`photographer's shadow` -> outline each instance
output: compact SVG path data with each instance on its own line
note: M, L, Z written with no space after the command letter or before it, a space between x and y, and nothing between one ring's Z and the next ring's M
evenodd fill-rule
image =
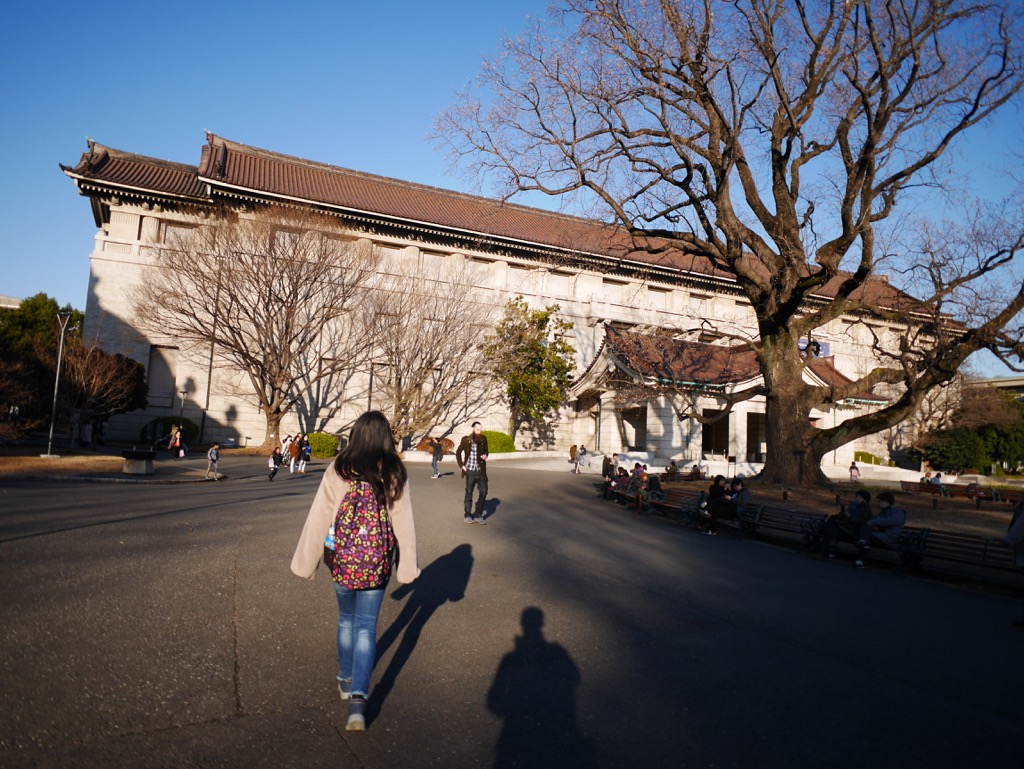
M463 598L473 566L472 547L468 544L462 544L425 567L420 575L414 582L400 586L390 596L398 601L408 596L408 600L399 615L378 640L376 645L377 659L381 659L390 647L401 637L400 642L378 684L374 687L369 699L367 717L369 721L376 715L417 644L423 629L436 610L446 603L459 601Z
M526 767L533 769L593 769L597 766L592 745L580 732L577 722L576 690L581 681L579 670L566 650L560 644L546 641L541 630L544 620L542 609L528 606L521 615L522 635L514 638L514 649L503 657L487 697L488 710L505 721L496 748L495 769Z

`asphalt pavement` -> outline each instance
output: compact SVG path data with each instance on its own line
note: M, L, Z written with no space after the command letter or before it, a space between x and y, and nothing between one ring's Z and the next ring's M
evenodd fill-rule
M336 605L325 569L310 584L290 575L289 560L324 465L267 482L263 458L226 456L224 482L199 482L206 460L160 461L153 478L138 484L0 478L0 767L329 767L383 769L442 767L606 768L621 767L956 767L1019 768L1024 710L1024 631L1010 626L1021 605L1011 597L810 558L759 542L696 534L663 519L641 517L596 497L594 474L572 475L562 459L492 462L486 526L462 521L463 484L446 460L442 479L430 480L429 464L410 464L422 575L412 586L390 585L382 612L367 732L348 734L336 687Z

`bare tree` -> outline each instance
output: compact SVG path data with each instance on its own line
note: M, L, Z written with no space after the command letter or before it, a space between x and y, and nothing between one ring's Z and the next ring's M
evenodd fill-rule
M821 479L820 459L832 449L895 424L914 412L928 391L950 380L969 354L984 348L1020 365L1024 288L1019 273L1003 274L1003 290L981 305L962 301L971 286L1011 267L1024 242L1019 214L959 240L970 252L941 249L923 239L918 249L895 253L883 248L908 221L894 219L898 205L913 201L917 186L943 184L941 161L949 148L1019 94L1024 77L1018 43L1023 38L1013 2L828 0L812 3L783 0L565 0L554 15L564 21L508 42L503 55L483 68L479 94L472 93L437 119L437 132L473 170L496 177L504 194L527 191L570 196L606 212L633 235L638 247L671 259L683 251L733 275L752 307L756 332L749 346L758 359L766 405L767 457L763 478L793 484ZM806 341L815 330L853 319L870 333L879 325L888 330L876 336L879 363L838 393L804 382ZM811 425L807 415L830 395L835 400L885 383L899 391L886 407L823 430ZM900 265L916 300L879 278ZM959 267L929 284L919 281L942 265Z
M486 335L492 331L496 317L493 304L476 299L472 277L464 265L450 264L434 257L426 257L427 263L396 262L366 297L363 316L366 320L366 335L376 343L371 388L372 405L388 414L395 434L406 448L412 445L414 437L447 424L454 428L485 405L491 380L483 360L482 348Z
M108 354L97 345L75 338L65 348L64 371L70 385L67 396L78 415L79 424L96 416L106 418L112 415L145 407L147 398L145 370L141 364L120 354Z
M133 297L138 325L155 337L170 337L183 346L207 350L217 360L238 371L247 379L267 419L267 447L279 436L281 420L304 398L304 418L316 423L320 407L337 408L337 392L331 389L323 403L309 403L308 396L318 386L347 380L366 357L367 337L353 332L352 316L376 267L378 256L367 243L343 237L337 220L325 215L269 209L241 217L226 211L217 225L200 227L161 250L152 268L147 270Z

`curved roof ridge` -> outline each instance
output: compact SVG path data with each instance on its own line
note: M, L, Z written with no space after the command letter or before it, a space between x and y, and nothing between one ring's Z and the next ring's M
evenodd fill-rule
M211 147L222 145L231 150L253 155L268 160L293 163L315 170L319 170L386 184L395 187L434 193L484 204L500 208L515 209L531 215L542 215L575 222L589 226L599 225L621 230L618 224L562 212L552 211L509 201L391 177L269 150L238 142L207 132L207 137Z

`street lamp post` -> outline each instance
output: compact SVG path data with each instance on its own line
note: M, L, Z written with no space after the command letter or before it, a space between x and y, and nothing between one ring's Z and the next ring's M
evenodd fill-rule
M63 350L64 338L68 322L71 316L71 312L67 310L59 310L57 316L60 326L60 333L57 360L55 382L51 415L51 421L47 451L48 452L41 457L54 458L60 455L52 455L52 446L56 415L61 367L63 355Z
M183 422L183 415L185 400L187 394L187 390L180 390L179 393L181 397L180 416L180 422Z

